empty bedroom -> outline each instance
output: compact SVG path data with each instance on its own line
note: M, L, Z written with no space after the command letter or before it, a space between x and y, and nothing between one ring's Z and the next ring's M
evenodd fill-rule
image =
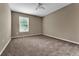
M79 3L0 3L0 55L3 56L79 56Z

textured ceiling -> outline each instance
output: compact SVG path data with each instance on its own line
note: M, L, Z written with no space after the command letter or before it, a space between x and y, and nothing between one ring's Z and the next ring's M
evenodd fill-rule
M9 4L12 11L14 11L24 13L33 15L40 16L42 17L47 15L51 13L56 11L57 10L66 6L70 4L68 3L42 3L43 5L44 8L45 6L45 10L42 9L36 10L36 8L38 4L36 3L11 3Z

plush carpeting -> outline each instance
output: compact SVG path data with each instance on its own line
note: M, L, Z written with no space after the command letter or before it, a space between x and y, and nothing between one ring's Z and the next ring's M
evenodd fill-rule
M47 36L39 35L38 36L34 36L21 38L13 39L12 40L3 53L2 56L72 56L79 55L79 45L74 44L67 42L57 39L48 37Z

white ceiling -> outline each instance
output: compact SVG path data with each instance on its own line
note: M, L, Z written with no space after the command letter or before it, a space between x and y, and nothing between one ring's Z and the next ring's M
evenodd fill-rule
M11 3L9 4L12 11L14 11L24 13L33 15L40 16L42 17L47 15L50 14L50 13L55 11L68 5L70 4L68 3L43 3L43 5L45 8L45 10L41 9L37 10L36 11L37 3Z

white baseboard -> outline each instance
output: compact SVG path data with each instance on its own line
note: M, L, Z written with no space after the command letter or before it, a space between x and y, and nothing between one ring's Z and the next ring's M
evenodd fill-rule
M0 55L1 55L10 42L12 40L10 39L5 45L0 53Z
M51 35L45 34L43 34L43 35L54 38L62 40L69 42L76 44L78 44L79 46L79 42L73 41L66 39L64 39L57 37Z
M18 36L12 37L10 38L15 38L24 37L36 35L42 35L42 33L38 33L40 34L34 34L26 35Z

